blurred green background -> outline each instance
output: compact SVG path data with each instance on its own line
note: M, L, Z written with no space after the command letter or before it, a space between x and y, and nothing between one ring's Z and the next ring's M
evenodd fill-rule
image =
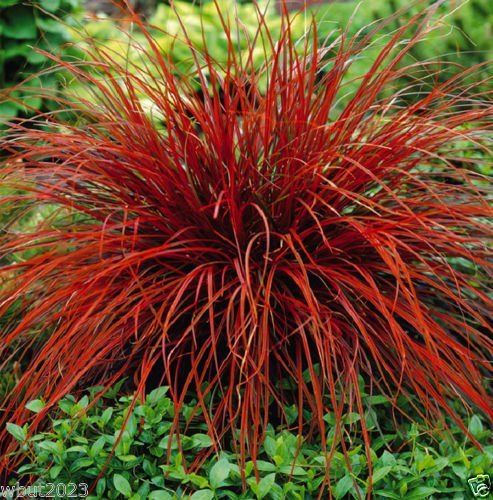
M64 57L82 56L81 52L74 51L68 44L73 41L81 47L87 34L93 39L129 59L132 64L139 65L139 50L133 50L126 32L131 31L134 42L146 44L134 24L124 23L125 8L121 0L119 5L107 0L36 0L29 3L17 0L0 0L0 89L16 88L0 99L0 117L29 116L38 108L44 111L54 107L48 99L41 99L38 92L32 92L27 87L38 89L56 89L64 84L63 73L50 71L50 61L40 50ZM412 50L412 59L423 63L440 59L439 74L442 81L460 70L493 59L493 3L489 0L450 0L441 5L435 15L437 25L432 34ZM429 2L422 1L410 9L409 2L402 0L363 0L318 3L301 15L297 16L293 24L293 36L301 37L310 23L311 13L316 17L319 40L333 39L343 30L347 29L350 35L365 35L370 24L406 7L406 11L396 15L383 31L389 34ZM150 29L163 52L171 55L181 72L191 66L191 54L186 44L179 41L182 37L181 28L175 13L166 2L158 0L131 0L132 7L156 29ZM198 2L175 1L176 10L186 22L187 30L193 44L199 51L206 42L210 53L220 61L227 52L227 42L215 4L210 0ZM247 1L218 0L220 10L230 16L238 16L249 35L253 35L258 28L258 15L254 5ZM381 37L355 61L348 73L348 79L359 76L368 68L385 39ZM259 5L266 14L267 23L272 33L279 33L281 21L274 4L260 1ZM260 45L254 54L255 63L261 64L265 55ZM482 80L490 76L485 68L474 72L475 80ZM246 36L239 36L238 51L248 50ZM291 2L292 6L303 2Z

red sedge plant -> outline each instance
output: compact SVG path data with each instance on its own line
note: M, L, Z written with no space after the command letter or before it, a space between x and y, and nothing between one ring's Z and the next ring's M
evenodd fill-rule
M239 57L234 49L240 24L223 23L229 49L224 61L214 61L207 51L193 52L193 75L180 73L160 52L135 14L147 40L142 71L116 62L109 48L93 47L85 63L58 61L61 68L93 90L93 98L56 99L75 119L65 123L57 113L14 124L1 141L9 155L1 172L3 184L24 193L2 197L1 211L57 206L56 215L41 222L33 231L20 232L12 219L1 237L0 254L3 258L29 250L28 256L1 267L0 315L8 318L2 330L0 348L3 370L11 359L26 363L23 375L1 405L3 473L14 470L18 448L3 428L7 421L36 428L61 397L96 383L107 388L123 376L129 376L142 397L152 375L154 382L168 384L177 409L193 394L218 452L225 437L234 435L240 461L249 453L255 459L266 426L275 417L285 422L284 404L297 404L299 432L314 433L326 446L323 415L330 410L336 416L336 439L329 446L328 459L337 445L347 453L341 420L346 411L365 412L359 379L397 405L397 394L412 400L424 423L441 421L446 414L460 422L452 399L493 417L489 386L492 354L492 211L488 180L475 172L467 147L485 148L493 127L491 94L480 94L469 81L475 67L424 92L419 80L414 88L398 89L398 79L417 70L402 63L412 46L425 36L432 10L425 11L392 34L376 60L357 83L355 92L340 105L346 69L379 30L347 40L343 33L334 44L318 46L315 35L295 44L290 35L291 18L284 12L281 37L274 41L259 10L259 35L249 41L251 54L259 46L266 50L265 65L255 68L250 57ZM141 95L151 101L164 120L164 129L143 109ZM35 397L45 400L46 408L35 416L24 408ZM404 97L419 88L421 93L411 105ZM302 409L313 412L313 421L304 422ZM364 420L361 429L370 447Z

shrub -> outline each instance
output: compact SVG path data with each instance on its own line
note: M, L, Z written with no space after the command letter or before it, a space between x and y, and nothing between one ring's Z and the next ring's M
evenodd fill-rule
M40 52L33 50L33 46L45 51L58 52L63 44L67 43L69 39L68 32L64 24L57 18L62 17L68 21L68 15L74 13L77 9L79 4L78 0L34 0L30 2L20 2L16 0L0 0L1 15L0 20L0 88L4 89L19 84L34 73L39 73L51 61ZM56 76L48 71L31 80L29 86L21 85L11 95L11 99L3 101L0 98L0 118L5 117L25 116L31 114L32 110L44 106L50 106L47 101L43 102L43 96L31 92L28 87L40 87L48 89L55 89L59 86Z
M228 38L217 35L222 31L221 20L216 14L218 4L223 15L232 21L236 15L241 21L241 30L234 38L234 48L248 58L248 40L254 37L258 27L256 8L251 2L240 4L223 0L194 3L175 1L172 6L161 3L150 20L150 32L165 56L171 58L182 74L194 66L189 43L200 53L206 44L209 52L216 62L225 63L228 51ZM484 64L493 54L488 51L489 34L492 28L492 23L486 7L487 0L478 0L473 2L466 2L455 9L447 2L441 4L435 14L436 28L410 50L407 59L422 62L422 72L413 71L413 78L419 77L423 88L433 86L436 78L443 82L457 73L457 65L466 68L478 63L478 70L469 77L473 80L480 81L487 80L488 66ZM317 37L322 43L334 42L342 29L346 30L349 36L363 36L371 31L371 24L394 15L390 22L372 38L369 46L353 60L345 75L347 81L358 78L367 71L378 56L382 46L382 33L387 34L406 23L410 12L402 16L395 13L409 2L381 0L319 3L311 6L310 13L314 15L317 23ZM85 32L115 52L115 56L126 57L138 62L142 52L129 45L125 34L111 18L104 22L100 19L85 24ZM261 2L266 24L273 39L277 39L281 21L272 2L266 6ZM292 19L291 32L295 40L301 37L309 21L302 15ZM257 46L252 53L253 62L260 67L264 59L264 47ZM393 85L401 88L409 86L409 75L404 75ZM180 23L179 18L185 19L190 40L183 40L183 27ZM417 100L420 96L416 85L413 92L406 95L407 100ZM139 44L146 45L145 37L136 31L134 35ZM410 10L416 14L422 7L418 1ZM75 31L75 37L83 44L83 37ZM348 93L354 90L348 85ZM77 91L84 92L80 85Z
M491 99L461 84L476 67L437 86L411 106L404 103L398 89L389 96L383 91L415 68L398 64L427 31L428 9L395 32L342 111L333 108L344 91L343 74L374 33L352 40L341 37L334 57L307 39L296 44L291 39L289 18L284 15L281 39L275 44L259 18L264 35L251 39L250 52L266 44L266 63L257 71L250 57L238 57L233 49L237 26L222 25L228 44L228 61L218 64L206 49L195 57L195 76L181 74L150 40L140 73L130 63L121 65L104 48L94 47L90 71L76 63L62 63L63 69L95 86L93 101L76 96L70 105L77 123L65 125L56 114L49 120L15 124L1 146L13 155L2 172L4 184L27 194L3 198L0 211L28 202L34 207L56 204L60 211L30 232L6 231L1 240L1 255L36 249L36 253L1 269L0 314L11 313L14 302L21 303L1 333L0 359L28 360L28 366L3 405L2 421L36 430L63 395L96 384L108 388L124 374L129 374L139 396L151 386L168 384L176 413L194 396L216 451L232 435L240 465L250 456L255 463L269 422L287 422L286 405L298 409L293 431L320 436L322 448L327 445L324 416L329 409L334 415L334 437L327 460L332 461L338 442L347 458L342 414L366 412L358 379L366 376L368 393L383 395L404 415L397 396L417 396L416 410L425 424L448 415L466 430L450 399L493 415L487 387L493 350L491 276L492 210L484 177L469 170L466 140L486 150L493 125ZM17 446L4 431L1 438L5 474L14 467ZM158 130L138 99L144 93L164 119L166 130ZM42 396L47 405L34 416L25 409L26 402ZM369 464L371 459L368 429L363 420L362 433ZM184 429L177 418L168 433L178 435ZM203 84L198 94L191 79Z
M489 65L485 63L493 58L490 41L493 24L493 12L491 12L489 0L459 0L441 2L435 14L436 28L411 48L406 61L420 61L422 65L420 74L415 73L412 78L420 77L423 93L435 85L437 80L443 83L457 73L458 67L465 68L478 65L477 71L471 76L471 80L487 82L486 90L491 91L491 81L488 77L489 73ZM418 13L422 6L422 2L408 2L404 0L353 0L344 2L332 2L314 5L313 12L317 21L319 40L335 40L339 29L345 29L351 36L368 31L372 23L394 16L383 31L389 33L406 23L409 15ZM354 61L348 71L350 77L356 78L368 69L377 57L381 48L378 35L372 41L372 45ZM402 89L410 84L409 75L404 74L401 79L396 81L395 85ZM422 97L415 85L413 91L406 95L407 100L412 101ZM428 4L436 3L429 0Z
M268 427L256 464L257 478L253 461L248 456L242 471L238 467L233 449L226 444L218 457L203 459L204 455L213 445L202 417L196 414L193 402L183 405L179 418L189 424L181 439L183 451L179 452L177 441L169 435L175 417L173 401L166 395L166 388L156 389L134 407L132 396L115 397L116 387L93 405L94 393L87 394L78 400L68 395L59 402L59 409L51 414L49 427L45 432L32 436L24 453L26 463L18 471L21 479L30 474L39 488L44 484L71 485L81 492L85 485L95 484L91 498L132 498L164 500L175 498L210 499L216 498L243 499L262 498L276 500L283 498L306 500L319 497L325 481L326 454L319 443L308 443L288 430ZM493 447L488 442L489 432L478 415L469 417L469 427L473 435L484 447L482 453L467 440L462 442L462 430L450 422L457 443L450 443L437 432L427 435L421 434L413 423L405 422L397 432L388 416L392 411L391 405L382 396L371 396L362 390L362 401L374 407L365 412L365 419L371 438L371 456L373 467L374 495L379 498L411 498L416 499L445 498L464 499L468 488L467 479L488 472L493 458ZM345 432L353 436L348 453L351 470L347 464L342 449L338 446L330 465L333 498L357 498L368 491L369 471L357 413L341 416ZM10 431L22 441L27 433L23 428L12 426ZM30 401L29 408L37 413L43 406L43 401ZM323 419L333 425L336 416L328 412ZM327 436L328 443L334 438L333 426ZM296 419L296 415L288 406L285 411ZM126 420L125 430L119 441L120 432Z
M159 46L164 58L170 58L179 75L187 75L191 76L195 75L192 47L198 57L206 50L217 64L217 69L227 65L228 45L232 42L230 50L235 50L237 57L249 58L250 52L256 68L260 67L265 59L266 45L257 44L253 50L249 50L249 42L259 35L258 8L250 3L240 4L223 0L194 3L179 1L173 2L173 6L161 3L150 20L148 29L154 43ZM74 30L74 38L83 45L87 40L87 34L91 37L90 44L94 45L95 40L108 51L113 51L113 58L130 61L139 66L142 61L142 45L149 50L149 43L144 34L137 27L133 25L133 37L129 42L128 33L110 18L98 19L84 23L84 32ZM273 40L278 40L281 26L281 18L277 15L273 3L262 7L264 14L263 21ZM233 23L236 16L241 20L241 29L236 32L233 41L222 35L224 21ZM290 29L295 38L302 36L304 31L303 19L295 18ZM72 85L79 93L88 91L77 81L73 81ZM181 19L186 20L186 35ZM200 82L196 82L196 90L200 92ZM219 8L223 17L216 15ZM158 77L157 70L153 76Z
M491 83L488 77L489 73L488 66L483 63L493 59L493 53L489 41L493 25L493 17L488 0L474 0L470 1L458 1L453 5L449 2L443 2L439 8L439 12L444 16L443 26L424 43L418 44L413 50L411 55L417 60L429 63L436 60L438 53L441 57L440 72L435 76L443 82L454 75L456 65L466 68L478 64L478 72L474 75L475 81L486 80L491 90ZM386 17L399 6L405 5L404 1L400 0L395 2L373 3L368 9L375 20ZM399 25L398 18L395 23Z
M256 67L260 67L265 59L266 46L258 45L253 48L249 47L249 42L255 38L259 29L258 16L258 8L251 3L237 4L222 0L215 2L203 2L199 4L191 4L184 2L174 2L172 6L161 4L151 20L152 25L156 28L153 32L154 38L165 55L169 53L182 73L193 67L193 58L189 47L190 43L200 53L206 49L216 62L224 65L227 61L229 39L217 34L223 31L222 24L225 20L234 26L236 16L241 21L241 28L232 40L234 49L239 53L238 57L251 57ZM277 15L273 4L269 4L262 9L265 14L266 27L273 38L278 38L281 25L281 18ZM186 20L186 25L189 41L182 41L183 31L180 19ZM296 21L296 35L300 36L304 32L299 17ZM224 19L216 15L219 7ZM158 28L166 27L165 33Z

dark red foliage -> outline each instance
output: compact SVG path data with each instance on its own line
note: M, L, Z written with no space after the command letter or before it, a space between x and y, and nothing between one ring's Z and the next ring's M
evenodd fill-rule
M238 455L255 454L267 422L275 415L283 421L282 405L288 402L315 412L315 421L305 423L300 412L299 428L324 429L323 415L329 408L339 417L346 411L364 412L358 382L359 375L394 402L397 395L416 396L425 423L456 413L449 402L457 398L493 417L491 394L487 393L493 355L492 324L492 212L490 183L474 171L474 160L467 157L472 144L486 152L493 129L492 95L476 94L473 86L465 87L474 68L428 91L413 104L406 104L395 84L399 76L415 71L400 62L426 30L426 15L414 18L391 38L344 108L337 105L346 68L369 40L340 40L330 49L292 42L286 15L282 39L276 44L267 35L251 41L252 49L262 43L270 47L263 69L234 55L235 27L224 29L231 46L227 64L218 64L207 53L197 55L194 77L200 82L201 92L152 46L145 58L149 73L121 66L103 49L93 49L91 64L61 63L67 72L98 89L93 100L60 101L78 120L66 125L55 114L27 124L17 123L1 144L11 155L2 171L3 184L23 191L24 195L4 196L0 208L57 206L60 212L26 234L15 230L15 220L1 236L0 257L31 249L25 260L1 268L0 315L11 314L1 333L0 360L26 360L27 366L16 387L2 405L1 422L41 424L45 411L34 417L24 409L25 402L42 396L52 408L62 396L95 384L108 386L126 374L143 394L150 373L170 386L177 408L190 394L195 394L215 444L234 429L238 431ZM144 110L138 96L145 96L164 117L164 130ZM1 453L18 449L2 430ZM279 388L289 378L295 381L292 390ZM14 459L4 459L4 471L16 464ZM301 375L308 370L310 383Z

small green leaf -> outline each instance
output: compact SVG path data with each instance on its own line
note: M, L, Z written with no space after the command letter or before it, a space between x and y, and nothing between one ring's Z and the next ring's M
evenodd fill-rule
M151 483L156 486L160 488L164 487L164 475L160 474L162 475L159 475L151 477Z
M353 412L351 412L346 415L345 414L345 418L344 422L348 424L353 424L361 420L361 416L359 413Z
M436 459L435 460L435 467L433 472L435 473L441 470L450 465L450 461L448 457L440 457Z
M279 472L280 472L287 475L299 476L303 476L307 475L307 470L301 467L297 466L293 467L292 465L284 465L280 467L279 468Z
M88 445L89 444L88 439L82 436L74 436L72 440L80 444Z
M188 473L186 477L186 482L189 482L195 486L200 489L208 488L210 485L208 480L204 477L194 473Z
M219 487L224 480L228 478L231 469L231 465L228 460L223 458L219 460L216 464L213 465L209 473L209 479L211 486L215 489Z
M338 481L335 487L334 492L335 497L339 499L339 498L343 498L353 487L354 489L354 481L352 477L348 475L346 475Z
M71 411L74 406L75 402L70 399L66 398L59 401L58 405L62 411L68 414L70 414Z
M267 436L264 441L264 448L267 454L272 458L275 456L277 449L277 445L276 440L269 436Z
M89 454L93 458L99 455L99 453L103 450L106 443L104 436L101 436L95 441L91 447Z
M323 417L323 420L332 426L336 424L336 418L334 414L329 412L330 413L326 413Z
M439 493L440 489L439 491L437 488L425 486L420 486L417 488L409 491L408 494L408 498L412 498L413 500L426 499L431 498L429 497L435 493Z
M96 493L99 498L102 498L104 493L106 489L106 480L105 478L101 478L98 482L96 488Z
M87 395L85 395L79 400L78 405L80 408L84 409L88 406L89 402L89 399Z
M392 466L385 466L380 468L379 468L374 471L372 477L372 484L375 484L386 476L392 470Z
M150 477L153 477L157 472L157 468L155 464L146 458L145 458L142 463L142 467L144 472Z
M275 482L276 475L277 474L273 473L268 475L261 479L261 480L258 484L258 488L257 497L260 499L264 498L271 490Z
M42 103L42 98L38 96L32 95L28 93L24 93L22 97L22 104L20 104L21 109L27 111L34 108L34 109L38 109L41 107Z
M205 490L200 490L196 492L191 496L191 500L213 500L214 498L214 493L209 489L203 489Z
M382 453L381 460L380 458L381 462L384 466L395 466L396 464L396 459L393 454L386 450Z
M45 404L42 400L38 399L37 400L33 400L29 402L25 405L26 409L27 409L35 413L39 413L46 405Z
M4 102L0 103L0 120L2 117L6 118L15 117L17 114L19 110L18 106L14 103L9 101Z
M173 435L170 440L170 436L168 435L169 436L164 436L159 443L158 446L166 450L169 448L172 450L177 450L178 448L178 440L176 435Z
M82 453L87 454L87 448L83 446L79 445L75 445L70 447L65 451L70 452L78 452Z
M371 396L370 399L371 406L374 406L388 403L388 398L382 395L373 395L375 396Z
M402 498L403 497L404 497L408 490L408 482L406 481L404 481L399 488L399 492Z
M456 476L458 476L461 480L466 481L468 476L468 468L463 464L453 464L452 466L452 470Z
M94 463L93 459L85 457L75 459L71 466L71 471L74 472L78 471L82 469L86 469L94 464Z
M256 465L257 469L262 472L274 472L276 469L276 465L270 462L265 461L261 460L257 460Z
M149 493L148 497L148 500L172 500L173 497L172 497L170 493L164 490L157 490Z
M57 442L47 440L39 443L38 446L42 449L50 452L55 455L59 455L61 450L61 448Z
M101 424L100 426L102 427L107 424L110 420L112 416L113 412L113 408L109 407L110 408L105 409L102 414L100 420Z
M123 495L127 498L130 498L132 495L132 489L128 480L123 476L119 474L114 474L113 477L113 483L117 491Z
M42 8L50 12L54 12L60 8L60 0L40 0L40 4Z
M473 415L469 423L469 427L468 428L470 433L476 438L478 438L483 431L483 425L480 419L477 415Z
M430 469L434 467L435 466L435 462L434 458L430 455L424 455L421 459L416 461L416 465L418 469L418 472L421 472L426 469Z
M61 465L55 465L50 469L49 474L50 479L55 480L58 476L63 468L63 466Z
M397 499L395 500L402 498L402 497L395 493L391 491L383 490L373 490L374 497L377 498L383 497L384 498Z
M294 404L293 405L287 406L285 408L286 417L287 421L288 424L291 425L297 420L298 416L298 410L297 406Z
M35 21L36 25L40 31L46 34L52 33L56 35L61 33L64 28L59 22L54 19L43 17L37 16Z
M27 433L23 428L16 424L11 423L7 423L6 426L6 430L17 440L21 442L24 442L27 436Z
M213 444L211 439L209 435L205 434L197 433L192 436L192 447L195 448L207 448L212 446Z
M146 402L151 405L155 404L165 397L167 392L168 392L168 387L166 386L162 386L152 391L147 395Z

